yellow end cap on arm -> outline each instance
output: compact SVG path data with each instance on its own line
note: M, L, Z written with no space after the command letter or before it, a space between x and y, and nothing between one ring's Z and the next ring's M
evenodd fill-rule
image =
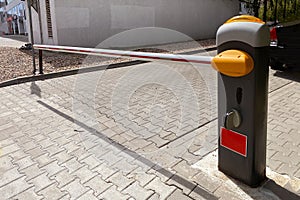
M237 16L230 19L225 22L225 24L236 22L251 22L265 24L265 22L260 19L250 15L239 15L241 16Z
M240 77L244 76L248 74L253 70L254 66L254 62L251 56L248 54L242 51L238 50L228 50L219 54L212 59L212 67L222 74L233 77Z

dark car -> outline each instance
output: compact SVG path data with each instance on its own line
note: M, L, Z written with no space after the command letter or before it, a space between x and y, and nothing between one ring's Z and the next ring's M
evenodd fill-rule
M289 68L298 67L300 67L300 22L295 23L287 25L278 25L272 28L270 32L271 36L270 53L270 65L272 69L279 70L285 70Z

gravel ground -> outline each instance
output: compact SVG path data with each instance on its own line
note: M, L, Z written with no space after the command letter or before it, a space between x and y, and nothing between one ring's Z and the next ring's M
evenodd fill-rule
M58 53L48 52L44 52L43 59L44 73L48 73L80 68L84 67L109 64L128 61L130 60L121 58L120 59L90 56L75 54ZM31 51L27 50L19 50L19 48L13 47L9 47L6 45L0 45L0 82L24 76L31 76L33 71ZM215 46L215 39L209 39L200 41L186 42L148 47L141 48L135 50L140 51L156 52L181 53L187 51L199 50L204 48L211 47ZM38 61L36 58L36 64Z

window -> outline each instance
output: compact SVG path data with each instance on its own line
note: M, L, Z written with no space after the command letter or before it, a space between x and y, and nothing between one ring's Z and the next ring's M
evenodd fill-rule
M50 0L46 0L46 11L47 23L48 33L48 37L51 38L53 37L52 25L51 14L50 4Z

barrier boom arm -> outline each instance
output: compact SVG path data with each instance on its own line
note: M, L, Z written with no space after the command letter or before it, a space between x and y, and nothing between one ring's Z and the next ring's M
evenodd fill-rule
M207 64L211 64L212 60L213 57L207 56L182 55L156 53L141 52L129 51L113 50L105 49L86 48L78 47L62 46L46 45L41 45L35 44L34 49L59 52L72 53L73 53L98 56L111 57L122 57L141 60L150 61L171 62L190 63Z

